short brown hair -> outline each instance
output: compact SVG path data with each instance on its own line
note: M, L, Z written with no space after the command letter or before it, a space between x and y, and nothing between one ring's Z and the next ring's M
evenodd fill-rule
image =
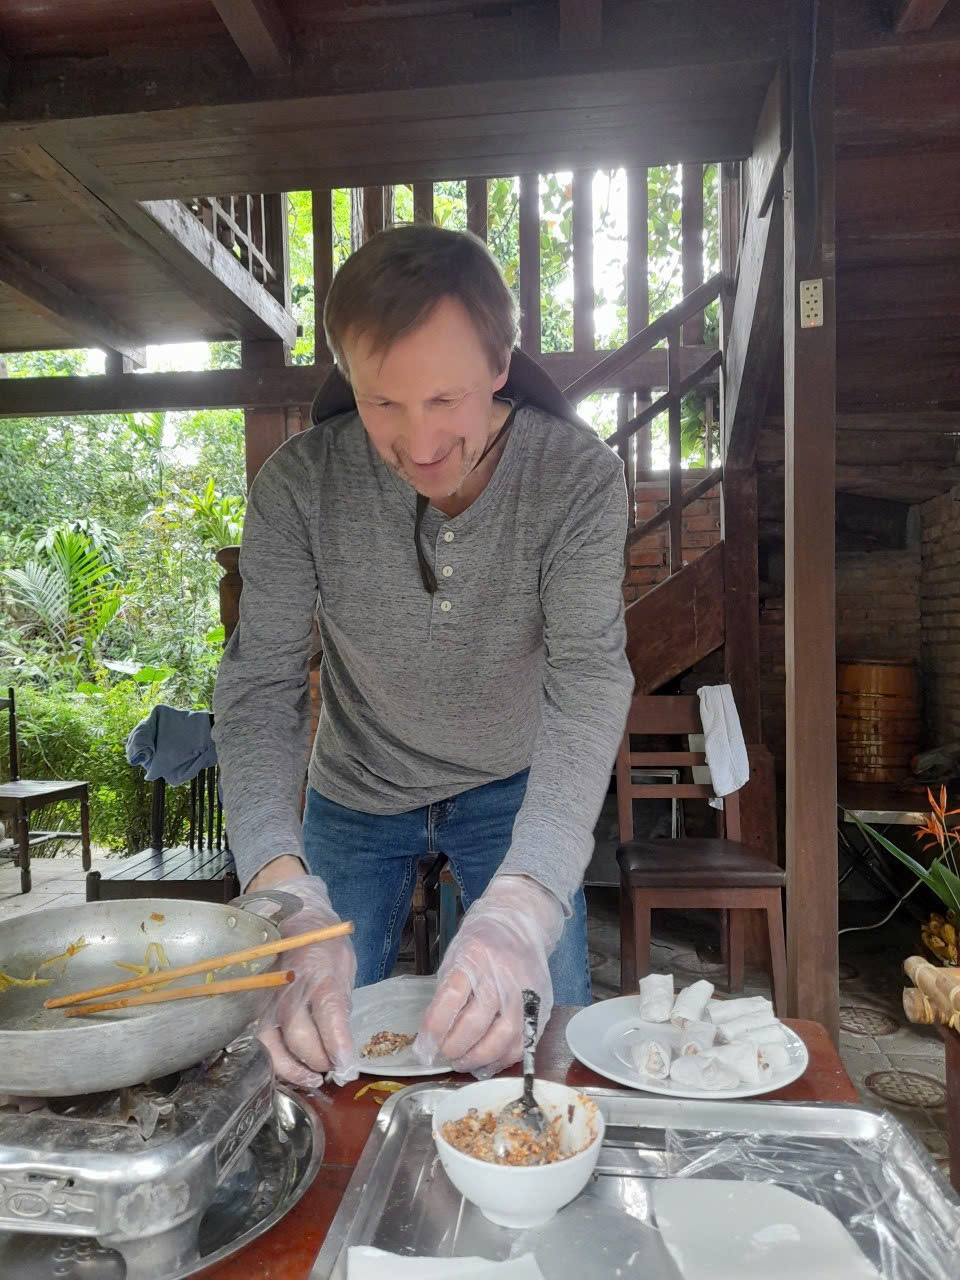
M373 352L385 352L399 337L423 323L436 305L445 297L457 298L469 313L495 373L501 371L516 340L519 314L517 304L486 244L469 232L451 230L428 224L414 224L382 230L348 258L336 274L326 300L323 320L327 343L340 369L347 374L342 342L351 329L361 333L371 341Z

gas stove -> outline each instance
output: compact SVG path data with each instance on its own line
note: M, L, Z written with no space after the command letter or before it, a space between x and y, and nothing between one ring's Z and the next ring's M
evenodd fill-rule
M322 1156L322 1134L312 1112L275 1087L268 1055L256 1040L247 1039L185 1071L129 1089L62 1099L0 1098L0 1274L7 1280L39 1279L155 1280L189 1275L270 1226L307 1189Z

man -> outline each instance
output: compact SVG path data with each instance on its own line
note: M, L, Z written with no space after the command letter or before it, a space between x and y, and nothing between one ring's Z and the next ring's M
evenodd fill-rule
M461 1069L487 1075L521 1056L521 989L539 990L544 1024L554 1001L586 1004L590 994L582 879L629 703L633 680L625 657L621 589L627 506L621 460L578 421L546 376L514 349L516 304L487 248L472 235L417 225L381 232L343 264L327 298L323 325L338 370L318 393L312 428L287 442L263 466L250 491L240 565L244 582L239 625L224 655L215 696L216 735L232 846L242 881L252 890L279 888L298 894L306 905L283 928L292 933L344 919L356 922L355 940L317 944L287 958L299 977L273 1008L273 1028L261 1031L279 1073L299 1085L315 1084L328 1069L341 1084L356 1074L357 1060L348 1025L351 987L390 976L408 912L418 859L436 851L448 855L467 913L442 963L437 990L414 1047L422 1062L441 1055ZM308 662L315 616L322 645L322 711L309 766L307 802L301 830L301 786L309 736Z

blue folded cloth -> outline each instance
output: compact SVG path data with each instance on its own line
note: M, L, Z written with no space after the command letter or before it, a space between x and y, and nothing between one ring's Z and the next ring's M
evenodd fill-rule
M126 758L131 765L143 768L147 781L163 778L169 785L176 786L188 781L202 770L217 764L216 748L211 735L211 717L209 711L187 711L160 704L129 733L125 748Z

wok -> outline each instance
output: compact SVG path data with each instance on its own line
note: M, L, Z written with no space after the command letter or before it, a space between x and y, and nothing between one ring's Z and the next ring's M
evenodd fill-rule
M44 999L123 981L136 975L122 966L148 963L149 944L160 944L172 968L276 940L280 934L273 920L244 908L244 904L269 900L277 923L301 908L300 900L291 894L263 891L241 896L228 905L160 898L107 901L30 913L3 925L0 935L0 1095L67 1096L131 1086L186 1068L225 1046L261 1015L274 993L266 989L101 1013L87 1018L66 1018L62 1009L44 1010ZM270 956L219 971L217 978L249 976L275 968L278 958ZM50 983L36 986L9 985L3 979L27 979L34 974ZM174 986L203 984L203 975L180 979Z

